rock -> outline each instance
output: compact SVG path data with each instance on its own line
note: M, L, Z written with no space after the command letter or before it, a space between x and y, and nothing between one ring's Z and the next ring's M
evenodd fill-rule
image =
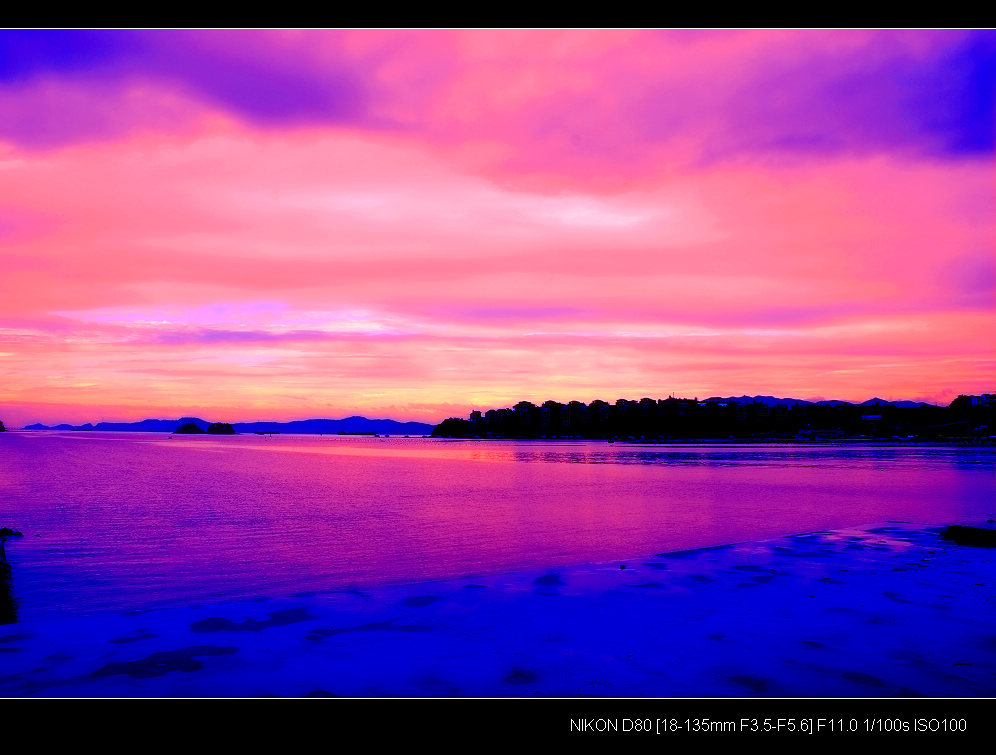
M984 547L996 547L996 529L991 529L958 525L954 525L945 528L940 534L941 539L951 540L960 545L970 545Z

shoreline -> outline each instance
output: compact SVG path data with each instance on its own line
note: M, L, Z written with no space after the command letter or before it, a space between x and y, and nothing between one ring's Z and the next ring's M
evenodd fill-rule
M767 540L648 555L643 559L428 582L117 613L101 613L0 625L0 697L84 698L419 697L433 698L996 697L996 549L953 544L937 536L944 525L885 522L876 525L805 533ZM992 522L961 522L993 528Z
M239 437L340 438L376 440L430 440L443 443L477 443L486 442L539 443L585 443L602 445L637 446L759 446L763 445L819 447L826 446L867 446L989 448L996 448L996 437L973 437L938 439L875 438L858 436L835 438L682 438L660 439L543 437L462 437L361 433L337 433L246 432L227 434L188 434L162 431L101 430L9 429L5 433L31 435L61 434L88 435L149 435L199 439L225 437Z

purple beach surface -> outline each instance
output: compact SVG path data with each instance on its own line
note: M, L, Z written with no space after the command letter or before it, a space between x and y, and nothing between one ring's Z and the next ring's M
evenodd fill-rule
M4 627L0 635L0 694L9 697L187 698L302 697L992 697L996 691L996 611L992 587L996 573L993 550L955 544L939 538L940 527L892 522L691 551L652 554L635 560L435 582L153 610L71 616Z

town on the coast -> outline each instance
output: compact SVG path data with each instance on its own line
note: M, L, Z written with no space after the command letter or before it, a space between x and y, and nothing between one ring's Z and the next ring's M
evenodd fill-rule
M840 401L812 402L763 396L731 398L676 398L604 401L562 403L550 400L539 405L522 400L511 407L472 411L468 419L448 418L434 428L433 436L446 438L587 439L661 441L695 439L831 440L852 438L881 440L993 442L996 423L996 393L961 395L945 407L909 401L891 402L876 398L859 404Z

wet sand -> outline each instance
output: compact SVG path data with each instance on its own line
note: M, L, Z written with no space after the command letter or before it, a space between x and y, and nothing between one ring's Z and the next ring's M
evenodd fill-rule
M518 573L373 589L312 594L123 614L92 614L0 626L0 696L56 698L377 697L630 697L634 698L735 697L994 697L996 688L996 549L956 544L938 537L943 526L889 522L860 528L801 534L777 539L542 572Z

